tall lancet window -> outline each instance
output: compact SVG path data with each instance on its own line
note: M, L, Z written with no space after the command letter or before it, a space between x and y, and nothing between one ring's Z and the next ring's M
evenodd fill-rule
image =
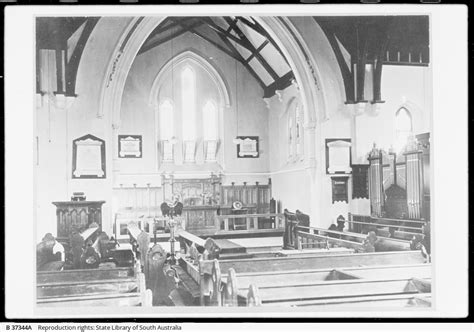
M204 106L202 111L203 115L203 135L205 154L205 161L212 162L216 161L216 157L218 138L218 114L216 105L212 100L208 100Z
M173 105L171 101L166 99L160 103L159 108L160 135L160 139L162 144L162 160L168 162L173 161L173 145L172 143L174 135L174 112Z
M396 112L395 119L395 130L396 138L395 147L397 151L401 151L406 144L409 136L412 135L413 131L412 118L410 112L406 108L402 107Z
M184 162L194 162L195 160L196 123L196 82L195 73L190 66L183 67L181 74L181 86L182 108L182 133L184 148Z
M295 140L296 146L296 155L301 156L303 152L303 142L304 138L303 129L303 113L301 108L298 104L295 108L296 126Z
M290 159L294 154L294 132L293 134L294 129L293 118L293 114L290 112L288 115L288 152Z

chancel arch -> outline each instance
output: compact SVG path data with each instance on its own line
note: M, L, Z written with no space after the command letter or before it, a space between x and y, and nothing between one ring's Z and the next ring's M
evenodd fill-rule
M392 269L381 276L359 266L378 264L385 270L387 265L420 264L430 261L430 255L409 250L429 243L411 242L429 234L430 185L429 180L429 132L422 132L419 119L430 107L426 81L429 63L411 61L414 55L389 57L413 48L402 39L390 45L384 66L394 65L382 75L379 62L367 82L359 69L368 62L380 60L385 41L376 34L380 27L365 23L367 19L344 17L171 16L100 18L81 60L76 103L68 110L57 111L53 105L38 105L37 143L44 156L38 163L38 202L41 227L72 247L65 269L87 268L83 261L94 263L89 274L94 275L101 263L116 264L113 258L124 262L124 256L107 256L108 243L113 254L128 252L127 264L139 278L130 281L131 303L145 305L150 294L133 293L148 288L153 292L153 305L215 305L260 304L258 288L265 304L327 305L327 299L352 303L390 299L403 306L419 301L430 304L429 269L403 267L400 282L393 283ZM85 162L88 179L71 178L65 190L58 175L70 174L70 159ZM94 280L94 285L113 294L111 304L123 300L122 287L108 288L120 280ZM99 139L100 144L85 144L70 154L67 146L86 133ZM69 45L84 37L79 20L70 29ZM88 284L65 288L69 295L88 294ZM50 235L44 237L37 253L48 254ZM399 154L390 148L409 136L410 140ZM105 180L90 172L102 162ZM353 158L352 147L358 147L360 156L370 150L369 158ZM61 78L51 69L46 78L50 83ZM97 244L90 237L97 231L105 232ZM251 274L248 287L243 285L242 273ZM422 106L414 113L407 99ZM356 294L350 276L359 279ZM56 165L48 165L42 160L54 158ZM330 287L338 278L342 289ZM37 91L47 94L54 99L54 91ZM363 89L374 81L376 88ZM374 89L374 97L363 94ZM93 89L102 82L103 90ZM357 58L365 49L371 52ZM357 273L370 273L361 279Z

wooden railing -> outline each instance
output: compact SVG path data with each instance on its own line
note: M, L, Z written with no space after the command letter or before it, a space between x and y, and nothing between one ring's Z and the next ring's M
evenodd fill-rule
M417 219L419 220L405 219L399 219L376 217L369 216L353 214L349 213L349 217L347 221L349 225L349 230L357 233L366 232L370 227L377 228L388 228L391 237L393 237L399 233L407 236L411 236L421 234L423 226L429 224L429 220Z
M233 231L244 230L251 231L265 229L284 229L284 215L275 213L267 213L265 214L247 214L235 215L237 214L229 215L218 215L216 218L216 228L222 231ZM265 227L267 223L271 227Z

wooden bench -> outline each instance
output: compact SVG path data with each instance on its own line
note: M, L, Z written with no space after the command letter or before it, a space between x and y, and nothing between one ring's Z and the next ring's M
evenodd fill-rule
M224 306L249 306L253 305L278 306L316 306L328 304L332 306L364 308L377 306L381 307L430 306L431 288L431 264L423 264L419 265L383 266L317 270L246 273L236 273L232 268L227 275L221 278L221 286L213 288L222 291L217 297L221 296L221 301L213 301ZM215 281L219 277L215 272L219 268L213 267L213 277Z
M152 296L150 290L146 290L144 276L138 267L132 268L86 269L60 271L56 272L37 272L37 305L40 307L53 307L98 306L150 306Z
M316 281L311 284L295 285L269 286L263 285L259 286L257 293L260 299L252 300L263 305L294 306L306 305L315 300L342 299L362 297L370 297L374 298L380 296L417 294L431 292L430 282L426 280L420 280L413 278L393 278L381 280L355 279L350 280ZM250 301L247 301L249 290L238 295L239 297L246 300L245 305Z
M305 227L299 226L296 234L299 238L296 242L304 248L304 244L308 242L308 239L315 238L324 240L328 242L328 244L351 248L358 250L363 250L362 243L367 238L367 234L356 233L352 232L343 232L332 230L327 230L315 227ZM410 250L410 241L399 239L380 236L377 236L377 240L376 245L377 251L391 251ZM340 238L335 238L330 236L331 234ZM313 234L318 236L314 237L313 238Z
M378 230L382 230L387 228L392 232L392 236L398 237L399 232L403 233L401 239L411 239L414 235L422 233L422 226L429 224L429 221L425 220L398 219L378 217L374 217L370 216L353 214L349 213L349 217L347 221L345 221L349 223L350 230L356 232L367 232L367 228L374 227L378 229ZM407 238L404 233L410 233L413 235Z
M285 274L285 271L292 271L300 276L294 278L297 285L302 281L298 278L304 278L307 272L311 272L316 269L336 269L365 266L380 266L407 265L420 264L424 263L424 259L419 251L401 251L399 252L359 253L353 254L328 254L316 253L311 256L305 256L296 258L292 257L280 257L247 259L225 260L221 261L213 260L193 260L189 258L183 258L179 261L181 266L196 283L200 285L201 295L201 304L219 305L223 302L215 292L221 287L216 284L216 280L222 280L221 276L231 273L242 275L248 273L260 273L264 272L276 275ZM348 273L344 271L339 271L348 278ZM289 280L284 277L279 276L280 280ZM314 275L307 278L314 278ZM223 280L228 281L224 277Z

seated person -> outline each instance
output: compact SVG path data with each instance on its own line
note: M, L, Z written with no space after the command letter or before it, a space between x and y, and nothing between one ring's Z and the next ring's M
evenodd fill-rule
M182 214L183 205L179 200L179 195L173 195L173 201L171 202L163 202L160 206L161 211L163 216L168 216L172 217L177 216L181 216Z
M337 231L342 232L344 231L345 223L345 219L341 216L337 218Z
M42 240L37 246L36 253L37 251L37 270L40 271L49 263L57 261L62 261L62 257L61 252L58 248L60 249L55 239L51 233L46 233ZM63 246L59 244L61 247ZM64 253L64 247L63 250Z
M418 235L414 235L410 243L410 249L413 250L420 250L422 254L426 261L426 262L430 262L430 255L428 250L425 246L425 242L426 243L424 239L423 234L416 234Z
M332 223L328 229L330 231L339 231L338 227L333 223L333 225ZM340 235L338 234L336 234L328 232L327 235L328 236L334 238L340 238Z
M92 246L92 243L89 242L84 252L81 257L80 262L81 260L81 269L89 269L98 268L100 263L100 257L99 255Z
M377 236L375 232L371 231L368 234L366 239L364 239L363 243L363 247L362 252L366 252L367 253L376 251L375 249L377 238Z

